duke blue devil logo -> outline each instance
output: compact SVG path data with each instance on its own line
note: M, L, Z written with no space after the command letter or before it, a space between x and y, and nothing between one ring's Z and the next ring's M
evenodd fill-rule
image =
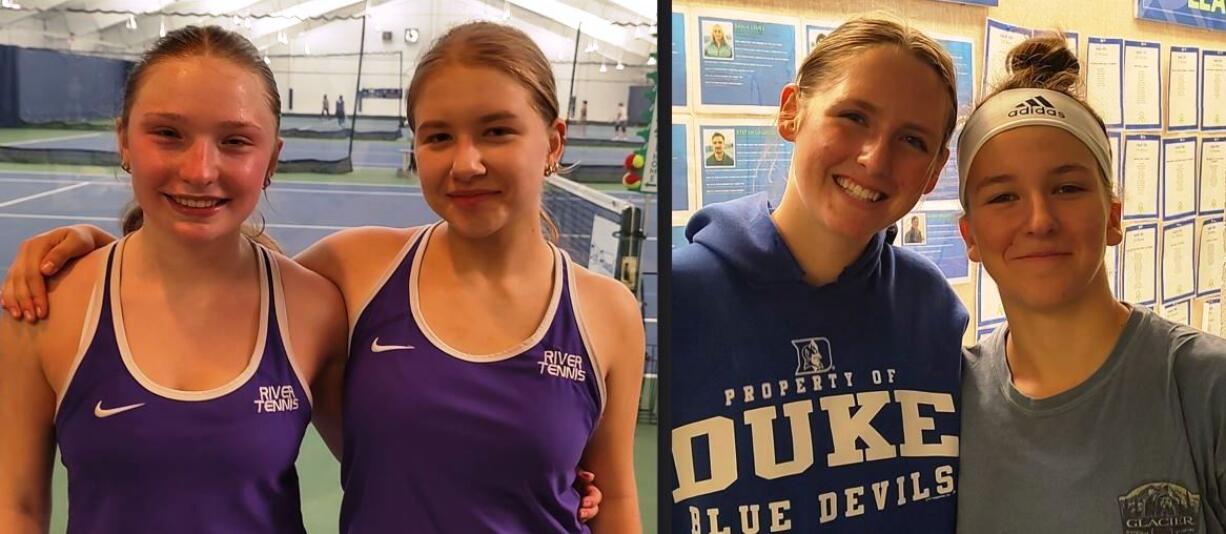
M795 339L790 342L796 350L798 365L795 376L802 376L826 372L833 369L832 349L829 340L823 337Z

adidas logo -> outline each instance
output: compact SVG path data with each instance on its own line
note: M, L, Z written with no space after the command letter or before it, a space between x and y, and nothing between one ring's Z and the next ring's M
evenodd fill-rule
M1045 115L1062 118L1066 118L1065 114L1054 107L1048 100L1041 96L1037 96L1026 100L1017 104L1006 116L1013 117L1028 115Z

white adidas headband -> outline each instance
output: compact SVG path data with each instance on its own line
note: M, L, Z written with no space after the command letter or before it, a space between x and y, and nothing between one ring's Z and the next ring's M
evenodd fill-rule
M985 101L967 120L958 141L959 200L965 211L967 203L966 185L970 168L978 151L992 138L999 134L1012 129L1032 125L1053 126L1067 131L1075 136L1091 151L1108 183L1112 183L1113 177L1109 140L1092 113L1084 106L1068 95L1055 90L1026 88L1002 91Z

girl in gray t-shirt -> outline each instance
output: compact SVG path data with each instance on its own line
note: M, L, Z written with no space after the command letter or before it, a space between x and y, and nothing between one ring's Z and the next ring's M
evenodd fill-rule
M958 531L976 533L1038 532L1223 533L1226 527L1226 340L1163 319L1145 308L1120 302L1113 296L1103 259L1105 248L1122 242L1121 203L1113 192L1111 152L1103 123L1072 91L1080 67L1060 36L1032 38L1010 51L1011 76L968 118L958 143L960 195L965 214L959 224L971 259L982 263L998 285L1009 322L964 355Z

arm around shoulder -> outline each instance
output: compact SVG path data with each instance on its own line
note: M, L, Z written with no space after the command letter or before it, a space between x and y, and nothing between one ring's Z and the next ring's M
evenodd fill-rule
M419 228L393 228L369 226L342 230L331 234L318 241L293 258L300 265L322 276L333 283L340 290L350 315L355 315L364 300L373 289L373 285L386 267L387 263Z
M324 237L295 256L294 260L304 267L327 278L344 290L343 282L351 277L351 272L361 267L364 262L361 261L371 249L383 249L389 243L402 243L406 236L418 228L403 229L373 226L365 226L342 230Z
M606 395L603 415L584 453L582 466L596 474L595 483L604 495L600 512L592 522L593 532L637 533L642 531L633 463L634 436L642 381L645 352L645 335L638 302L626 287L612 279L576 268L578 311L586 318L584 322L595 360L604 373Z
M30 238L22 242L0 292L0 301L15 317L24 315L29 322L33 323L46 317L49 312L45 277L49 277L60 271L67 263L115 240L113 236L93 225L75 225L53 229Z

